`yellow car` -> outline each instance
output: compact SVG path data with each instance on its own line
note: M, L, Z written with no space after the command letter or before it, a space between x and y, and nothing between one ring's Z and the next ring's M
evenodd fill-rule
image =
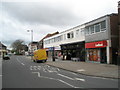
M43 61L41 62L46 62L47 60L47 56L46 49L39 49L35 51L34 52L33 61L36 62Z

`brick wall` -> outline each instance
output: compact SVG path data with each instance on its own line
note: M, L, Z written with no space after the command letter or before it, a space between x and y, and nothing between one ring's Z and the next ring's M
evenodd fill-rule
M110 29L112 30L110 30L111 44L112 48L117 49L118 51L119 45L119 37L118 24L118 15L117 14L113 14L113 16L111 13L110 20Z

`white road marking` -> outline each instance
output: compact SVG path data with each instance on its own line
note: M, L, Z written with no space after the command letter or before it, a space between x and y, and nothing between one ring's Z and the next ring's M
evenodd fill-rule
M18 58L17 59L17 60L20 64L25 65L25 64L20 62Z
M32 67L33 66L30 66L30 70L33 70Z
M43 71L46 72L46 71L43 67Z
M74 79L77 80L84 81L85 83L85 79L77 78Z
M81 72L86 70L83 69L78 69L80 70L76 70Z
M38 70L41 70L41 66L38 66Z
M49 65L45 65L45 67L51 67Z
M39 78L40 76L40 72L31 72L33 73L37 73Z
M26 64L22 63L20 64L24 65Z
M68 72L74 75L78 76L76 73L70 72Z
M48 72L52 73L50 72L56 72L58 71L51 69L53 68L49 68L49 69L45 67L44 70L45 68Z
M33 66L33 69L36 70L37 70L37 66Z
M111 80L115 80L117 79L107 78L101 77L89 76L85 76L91 78L102 79Z
M54 80L59 81L71 87L76 88L82 88L80 87L76 87L60 79L51 78L49 77L42 76L39 78L44 78Z
M59 81L63 83L68 85L69 86L73 87L74 88L79 88L77 87L76 87L62 80L58 79Z
M56 74L58 75L66 78L72 80L77 80L84 81L85 83L85 79L77 78L73 78L60 74Z
M57 68L58 71L61 71L59 70L61 69Z
M75 80L73 78L60 74L56 74L58 75L66 78L71 80Z
M30 70L41 70L41 66L30 66Z

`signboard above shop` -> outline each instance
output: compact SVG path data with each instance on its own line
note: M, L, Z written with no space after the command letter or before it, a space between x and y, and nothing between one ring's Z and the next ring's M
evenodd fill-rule
M54 50L52 49L57 50L61 50L61 47L57 46L55 47L50 47L49 46L48 51Z
M103 41L99 41L95 42L85 43L85 48L98 48L107 47L107 41L105 40Z

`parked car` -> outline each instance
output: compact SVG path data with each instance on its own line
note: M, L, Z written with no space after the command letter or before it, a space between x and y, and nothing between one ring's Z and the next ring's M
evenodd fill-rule
M3 58L3 60L10 60L10 56L8 55L4 55Z

